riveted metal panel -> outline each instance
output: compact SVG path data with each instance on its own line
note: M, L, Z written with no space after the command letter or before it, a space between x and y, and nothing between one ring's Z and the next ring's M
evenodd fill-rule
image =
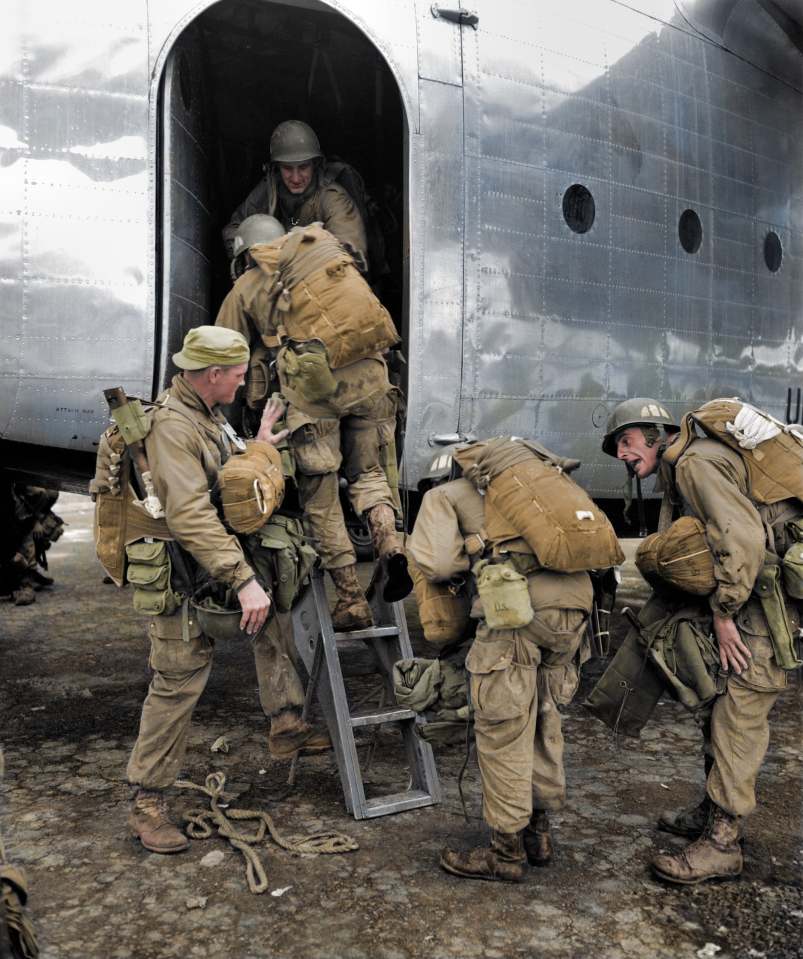
M585 461L579 477L598 495L616 495L623 481L619 467L599 453L601 406L610 408L627 395L655 394L678 413L707 396L741 394L783 416L787 386L799 384L803 370L796 345L803 333L800 287L801 136L799 92L696 33L670 3L544 2L526 7L509 0L479 4L480 31L463 34L468 186L478 184L477 196L467 203L466 242L466 336L464 340L460 430L483 433L514 429ZM563 215L563 195L574 183L586 186L595 200L595 220L586 233L572 232ZM678 222L688 208L700 218L699 246L690 254L681 246ZM780 236L784 260L779 271L771 274L763 258L764 237L770 228ZM755 45L775 42L755 32Z
M119 383L136 393L150 392L153 358L147 302L149 281L147 157L147 36L144 1L112 4L83 0L64 5L20 2L6 5L0 56L0 146L4 151L0 174L0 271L3 335L0 347L0 436L15 441L90 450L107 420L101 387Z

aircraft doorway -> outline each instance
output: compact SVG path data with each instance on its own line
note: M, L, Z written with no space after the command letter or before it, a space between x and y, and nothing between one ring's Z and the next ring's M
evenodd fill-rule
M317 0L221 0L196 18L177 39L165 68L161 89L161 243L157 253L161 267L161 360L154 376L158 389L173 375L169 360L188 328L212 321L232 282L220 232L235 209L265 174L270 134L279 121L302 119L315 129L327 158L348 162L362 175L371 201L373 227L384 239L387 270L374 285L406 340L406 275L403 255L407 205L405 176L406 126L401 99L391 71L369 39L346 18Z

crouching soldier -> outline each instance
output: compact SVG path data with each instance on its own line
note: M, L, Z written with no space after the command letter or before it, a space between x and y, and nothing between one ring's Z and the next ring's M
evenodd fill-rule
M655 690L648 698L648 708L660 692L657 674L681 701L695 710L704 732L706 791L701 803L686 811L661 817L660 827L695 840L677 855L657 855L651 864L656 875L681 885L737 876L742 872L742 820L756 808L755 784L769 741L769 713L791 672L801 664L796 651L803 583L803 437L759 411L736 400L713 400L684 418L680 431L660 404L648 397L626 400L611 413L602 450L621 460L639 480L658 473L662 481L668 520L673 509L685 515L642 545L636 562L656 588L639 617L639 634L649 633L649 660L640 675Z
M272 756L287 759L300 750L318 751L331 747L328 738L301 719L304 692L289 649L272 613L272 596L261 586L237 536L231 533L218 510L218 495L226 509L225 465L247 457L253 448L264 456L267 481L261 484L258 499L267 516L280 502L283 489L279 454L272 448L285 435L271 432L282 408L268 407L254 444L246 446L223 417L218 405L231 403L244 380L249 358L248 344L237 332L203 325L190 331L172 360L181 371L149 412L149 429L142 430L144 445L130 444L131 431L111 429L102 438L96 474L91 489L96 498L96 541L100 560L119 586L125 579L133 585L135 608L151 614L148 630L151 643L150 667L154 672L143 707L139 733L127 767L127 777L135 792L129 819L130 828L148 850L160 853L178 852L188 847L187 839L169 819L164 790L174 782L184 760L192 713L210 675L214 642L202 631L190 599L213 581L234 594L241 610L240 628L252 637L261 703L271 720L269 746ZM145 497L135 497L129 480L132 458ZM126 542L127 563L116 554L120 541ZM125 441L134 453L127 459Z
M398 601L413 588L395 525L399 506L398 491L388 484L396 469L394 434L398 393L390 384L383 352L399 340L390 317L357 270L351 254L318 223L286 233L272 216L255 214L241 223L234 237L234 273L239 277L219 310L216 326L239 331L255 348L246 389L247 402L257 414L265 404L270 385L270 368L275 364L282 393L288 403L286 418L294 457L299 498L324 568L329 570L338 596L332 619L337 631L371 627L372 613L356 573L356 553L348 535L339 496L338 471L346 478L348 496L356 514L366 519L379 562L376 573L385 601Z
M548 812L562 808L566 793L560 708L572 699L580 682L578 668L585 655L584 638L594 596L589 571L621 563L622 555L609 521L565 473L580 464L562 459L534 442L501 438L455 448L452 456L464 475L431 490L425 495L407 548L414 562L413 573L456 596L466 590L475 597L471 615L480 620L467 660L483 798L483 815L491 830L490 845L463 852L445 848L439 862L445 870L460 877L522 882L527 864L546 866L554 857Z

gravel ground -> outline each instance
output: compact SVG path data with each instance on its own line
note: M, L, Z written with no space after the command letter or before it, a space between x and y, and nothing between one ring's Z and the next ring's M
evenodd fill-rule
M173 858L149 854L126 835L128 792L123 776L148 680L146 639L127 592L105 584L93 554L90 500L66 495L58 507L70 526L49 554L56 585L27 609L4 604L0 640L0 736L6 752L6 779L0 815L10 858L25 867L31 884L30 907L46 959L161 959L167 957L398 959L453 957L578 957L658 959L684 957L795 957L803 955L803 879L801 686L792 686L773 712L772 742L759 783L759 810L748 825L744 874L739 881L676 889L652 880L646 866L655 849L679 847L682 841L653 830L658 812L699 799L703 782L698 733L691 718L675 703L661 703L641 740L613 742L607 729L575 703L565 713L569 802L556 820L557 860L549 869L532 870L522 886L470 882L446 875L437 868L437 854L445 842L461 845L483 840L478 773L472 760L464 784L470 820L464 821L456 785L463 750L440 748L437 759L446 797L440 806L360 823L346 815L334 762L327 755L303 761L295 790L286 788L287 764L270 762L265 745L265 723L258 706L252 661L245 645L219 646L210 684L197 710L185 774L198 783L213 769L225 772L239 807L266 810L284 835L332 828L356 839L360 850L343 855L294 857L267 841L259 847L271 891L258 897L247 891L242 856L218 838L192 842L189 852ZM391 732L382 735L369 776L377 790L404 779L400 742ZM172 805L179 815L199 806L197 797L177 792ZM232 745L228 755L210 752L211 744L223 734ZM625 583L627 602L639 601L637 582L632 576ZM586 690L600 667L592 663L584 682ZM410 609L411 632L421 642L414 610ZM372 681L362 676L354 681L366 689Z

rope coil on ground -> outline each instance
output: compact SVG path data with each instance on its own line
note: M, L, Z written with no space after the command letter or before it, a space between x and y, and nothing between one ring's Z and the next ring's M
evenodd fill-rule
M267 834L281 848L294 855L311 854L315 855L347 853L359 849L358 843L347 835L332 831L285 838L279 833L269 813L257 810L223 809L220 804L226 802L225 790L226 776L221 772L213 772L207 776L203 786L186 780L180 780L175 783L177 788L204 793L210 800L210 810L197 810L185 815L186 833L190 838L201 840L211 838L216 827L218 835L228 840L231 845L241 853L246 861L246 874L249 890L255 894L264 893L268 888L268 878L263 864L254 846L264 840ZM234 823L256 822L256 829L252 832L242 832Z

